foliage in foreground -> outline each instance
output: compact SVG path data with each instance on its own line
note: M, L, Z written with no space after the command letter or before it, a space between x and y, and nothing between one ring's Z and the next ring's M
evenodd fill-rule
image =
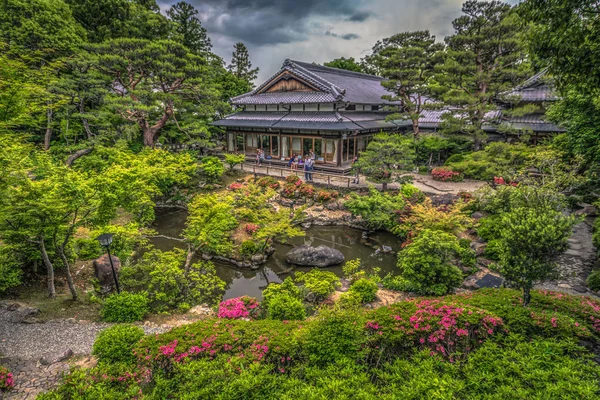
M103 363L134 363L136 360L132 352L133 348L144 336L144 332L142 328L136 326L125 324L113 326L102 331L96 340L93 347L93 354L98 357L99 361Z
M474 294L450 296L437 300L416 299L373 310L321 310L317 316L306 321L244 320L210 320L177 328L164 334L145 336L130 354L137 359L138 366L108 365L103 363L91 371L76 370L66 377L64 384L53 392L42 395L42 400L71 398L92 399L102 394L113 399L146 399L185 398L196 399L212 397L225 399L246 398L334 398L395 399L400 392L407 399L437 398L441 399L594 398L599 394L600 367L590 360L590 354L575 342L580 339L597 343L600 332L600 302L591 299L550 292L534 292L530 308L520 307L521 298L517 290L481 290Z

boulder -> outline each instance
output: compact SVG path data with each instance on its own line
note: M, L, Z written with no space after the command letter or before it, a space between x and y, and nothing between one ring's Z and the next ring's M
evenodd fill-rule
M322 245L315 247L305 245L296 247L289 251L286 255L286 259L289 264L304 266L325 267L341 264L345 261L344 255L338 250Z
M581 203L578 205L582 207L582 208L574 212L575 215L581 215L591 217L597 216L598 212L597 208L593 205L585 203Z
M68 349L60 353L57 353L49 354L42 356L40 360L40 364L45 365L49 365L64 361L68 359L73 356L74 352L70 349Z
M17 323L21 323L33 318L34 317L39 314L40 310L36 308L27 306L19 306L18 308L11 310L10 318L11 322Z
M113 291L115 286L111 268L111 265L107 254L105 254L98 258L93 261L94 274L99 283L100 287L101 294L105 294L109 293ZM119 258L115 256L111 256L115 271L118 275L121 265Z
M471 219L472 218L476 220L478 220L484 217L484 215L480 212L475 212L471 215Z

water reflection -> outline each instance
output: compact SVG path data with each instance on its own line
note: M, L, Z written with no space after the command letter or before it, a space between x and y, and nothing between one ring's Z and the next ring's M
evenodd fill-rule
M243 270L232 267L229 263L215 262L217 273L226 283L225 299L246 295L258 298L262 298L262 291L268 284L273 282L278 283L297 270L307 271L311 268L294 268L289 266L285 260L285 255L293 246L306 245L318 246L325 245L340 250L348 260L358 258L369 268L380 267L382 276L395 269L396 255L383 253L379 249L383 246L389 246L396 252L401 244L398 238L386 232L379 232L370 236L369 240L362 239L362 231L345 227L313 226L306 230L306 236L291 239L289 244L275 244L275 252L263 267L257 270ZM179 209L161 209L156 209L156 219L153 227L162 235L174 237L180 237L181 233L185 226L187 211ZM155 238L151 241L158 250L169 251L176 247L183 247L181 242L162 238ZM323 268L342 276L342 266Z

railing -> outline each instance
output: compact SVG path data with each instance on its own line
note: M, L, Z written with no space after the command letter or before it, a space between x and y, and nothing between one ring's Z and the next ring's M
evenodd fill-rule
M266 165L256 166L258 165L241 164L241 171L251 171L255 175L279 176L282 178L292 175L298 176L305 173L307 171L301 170L296 170L289 168L283 168ZM319 183L327 184L327 188L331 187L333 182L337 180L341 181L346 187L350 188L350 183L356 178L353 176L348 176L338 175L320 172L310 171L311 175L314 177L324 177L325 182L316 182ZM270 170L279 172L275 174L269 174ZM262 170L266 170L266 172L259 171Z

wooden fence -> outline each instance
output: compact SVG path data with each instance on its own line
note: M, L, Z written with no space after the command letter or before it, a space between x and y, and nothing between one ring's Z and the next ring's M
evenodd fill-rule
M303 170L293 170L289 168L276 167L267 165L261 165L261 166L246 164L241 164L241 171L251 172L255 175L265 175L284 178L290 175L303 176L306 172ZM351 180L352 182L356 177L336 174L332 174L321 172L315 172L314 170L310 172L314 178L317 177L322 177L322 181L314 182L317 183L326 184L328 189L333 185L338 187L345 186L350 189ZM337 181L341 184L334 185Z

